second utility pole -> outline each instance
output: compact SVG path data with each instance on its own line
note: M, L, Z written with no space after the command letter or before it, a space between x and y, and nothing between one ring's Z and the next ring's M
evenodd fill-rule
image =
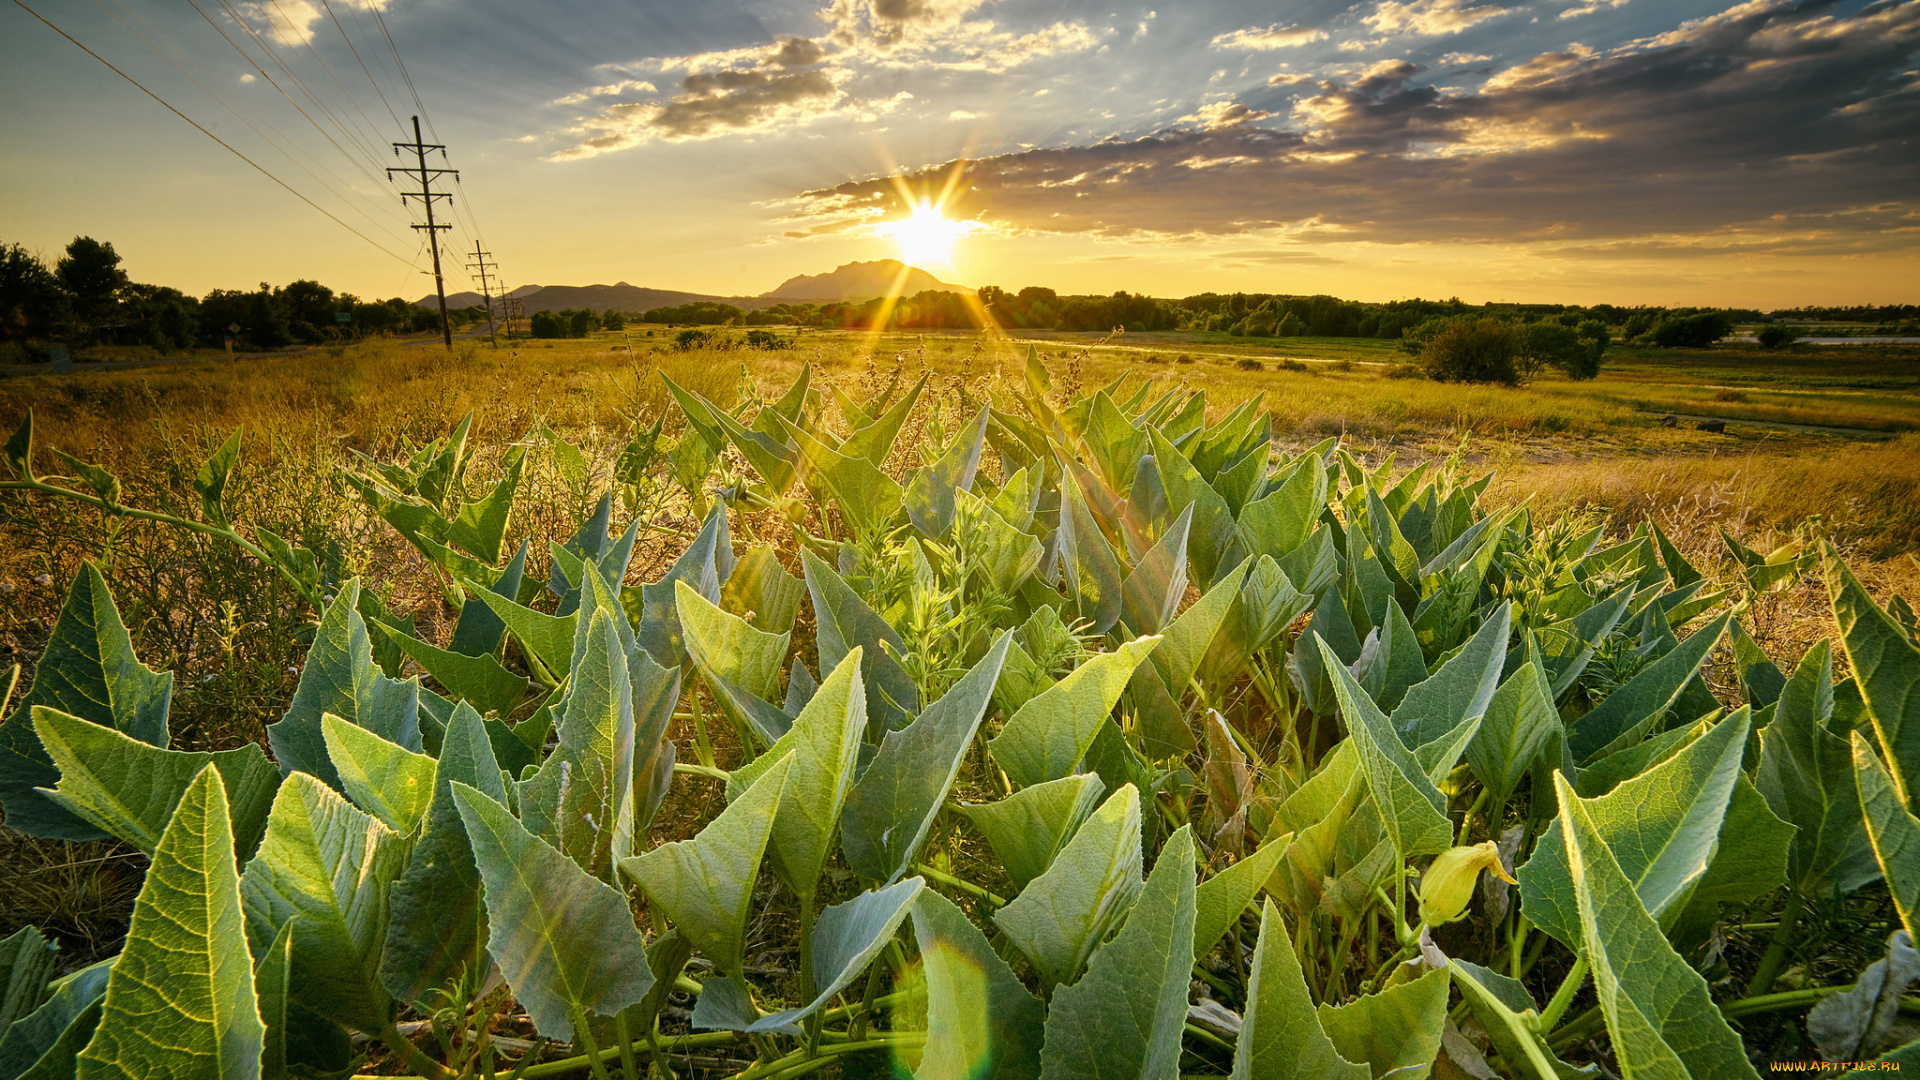
M477 272L486 306L490 341L497 350L497 339L495 339L494 320L489 281L489 270L498 270L497 263L489 262L490 253L482 250L480 243L476 239L474 254L476 261L467 264L468 268Z
M451 194L431 191L431 182L434 177L450 173L458 180L458 170L428 169L424 155L430 150L439 150L445 160L445 145L425 144L421 134L419 117L415 115L412 119L415 137L412 143L393 143L396 157L403 148L415 151L418 162L418 168L391 168L387 170L390 180L393 173L400 172L418 180L421 190L401 193L404 206L408 197L420 198L425 208L426 225L411 225L414 230L428 230L445 346L450 350L452 343L450 321L447 310L438 239L438 231L451 229L451 224L437 224L434 219L434 199L440 198L452 199Z

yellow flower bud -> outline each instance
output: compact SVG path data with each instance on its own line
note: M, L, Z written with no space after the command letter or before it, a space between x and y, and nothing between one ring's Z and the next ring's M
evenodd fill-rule
M1486 868L1511 885L1516 882L1502 867L1496 845L1489 841L1469 847L1455 847L1435 857L1422 879L1419 895L1421 916L1428 926L1438 926L1458 920L1465 912L1481 871Z

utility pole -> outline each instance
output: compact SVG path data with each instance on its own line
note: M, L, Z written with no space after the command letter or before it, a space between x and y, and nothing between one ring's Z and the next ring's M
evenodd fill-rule
M494 321L491 294L489 286L489 271L498 271L497 262L489 262L490 253L482 250L477 239L474 253L475 261L466 264L469 269L477 272L486 306L490 341L497 350L497 340L494 336Z
M426 224L413 224L412 229L428 231L433 261L433 270L439 302L445 346L450 350L452 344L450 321L447 310L438 239L439 231L451 229L452 225L436 223L434 219L434 200L439 198L452 199L452 194L432 191L432 179L449 173L458 179L458 170L428 169L426 162L426 151L439 150L445 160L445 146L440 144L424 144L418 115L412 119L415 137L412 143L392 143L397 158L403 148L416 153L418 168L388 168L387 173L390 181L395 171L405 174L419 183L420 191L402 191L403 206L409 197L420 199L425 208Z

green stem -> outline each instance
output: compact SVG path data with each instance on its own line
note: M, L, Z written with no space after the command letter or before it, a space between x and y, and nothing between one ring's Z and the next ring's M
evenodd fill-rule
M1574 964L1560 984L1552 998L1537 1020L1537 1030L1543 1033L1551 1032L1565 1013L1578 991L1584 984L1589 968L1587 958L1577 957Z
M593 1035L583 1009L570 1003L570 1009L576 1047L583 1045L586 1052L585 1056L594 1077L598 1080L610 1080L600 1049Z
M388 1020L384 1028L378 1033L383 1042L406 1063L406 1067L431 1080L452 1080L453 1074L429 1057L401 1034L392 1020Z
M1517 981L1523 977L1524 973L1523 961L1524 957L1524 948L1531 924L1524 914L1519 914L1516 919L1513 932L1509 942L1510 975Z
M695 731L695 743L696 753L701 765L709 769L716 769L715 759L705 724L704 711L700 706L700 701L697 690L692 695L692 708Z
M741 1034L730 1031L706 1032L658 1039L663 1051L671 1049L699 1049L735 1045L742 1041ZM533 1066L524 1073L526 1080L543 1080L547 1078L571 1075L591 1067L587 1055L576 1055L568 1058ZM599 1053L610 1057L618 1051L610 1048Z
M1785 962L1788 956L1796 925L1802 910L1802 902L1798 892L1789 889L1787 902L1767 951L1745 991L1744 998L1754 998L1767 995Z
M676 762L673 766L673 771L678 774L699 776L724 782L730 780L731 773L725 770L697 764Z
M626 1080L640 1080L637 1064L633 1051L633 1041L624 1009L614 1017L615 1034L619 1042L618 1048Z
M861 1005L861 1010L855 1017L850 1027L849 1036L854 1041L863 1041L867 1034L868 1023L874 1012L874 1005L885 973L887 969L878 963L870 967Z
M932 881L961 890L997 908L1005 907L1008 901L985 889L971 882L939 870L925 864L916 863L914 868L916 872Z

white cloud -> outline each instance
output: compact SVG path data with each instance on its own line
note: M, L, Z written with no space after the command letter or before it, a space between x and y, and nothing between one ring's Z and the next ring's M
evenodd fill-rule
M1459 66L1486 62L1492 59L1490 55L1464 52L1451 52L1444 55L1439 59L1439 63L1446 66Z
M1371 28L1382 33L1406 33L1422 36L1434 36L1457 33L1485 21L1509 13L1509 9L1489 4L1476 4L1468 0L1382 0L1376 11L1362 20Z
M285 47L293 47L311 43L316 27L329 18L320 0L248 0L228 6L229 18L240 21L253 30ZM339 0L341 6L365 11L380 12L387 10L392 0Z
M1268 86L1282 86L1295 85L1310 81L1312 77L1306 74L1298 73L1282 72L1269 77Z
M239 77L239 82L243 84L250 84L256 81L256 75L250 73L242 73Z
M1564 20L1576 18L1602 11L1618 8L1625 5L1630 0L1580 0L1575 6L1561 12L1557 18Z
M626 79L609 84L588 88L555 100L553 104L564 105L580 104L596 97L616 96L631 93L657 93L657 88L652 82L636 79Z
M1267 51L1300 46L1323 40L1328 36L1325 31L1315 28L1275 24L1262 28L1245 28L1218 35L1211 40L1210 45L1215 48Z
M978 119L980 114L965 110L954 110L948 115L950 120L958 121Z

